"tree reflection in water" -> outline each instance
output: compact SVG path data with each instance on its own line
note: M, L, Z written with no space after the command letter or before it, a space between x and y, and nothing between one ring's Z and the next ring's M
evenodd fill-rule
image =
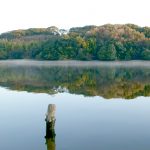
M150 67L102 67L104 66L98 67L52 67L44 66L46 67L30 66L31 67L25 66L16 67L0 66L0 86L4 86L15 90L33 92L42 93L55 94L59 92L67 92L75 94L81 94L85 96L101 96L107 99L114 98L120 98L131 99L135 98L139 96L150 96Z

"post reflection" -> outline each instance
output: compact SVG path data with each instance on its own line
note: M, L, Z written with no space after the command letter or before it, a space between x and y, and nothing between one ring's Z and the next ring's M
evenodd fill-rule
M56 134L55 133L55 120L56 122L55 115L56 108L55 104L50 104L49 103L48 108L45 121L46 121L46 137L45 135L46 140L47 150L54 150L56 149L55 138Z

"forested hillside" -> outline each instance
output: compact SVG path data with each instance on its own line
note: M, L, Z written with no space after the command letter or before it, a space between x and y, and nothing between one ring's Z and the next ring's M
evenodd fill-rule
M101 26L89 26L72 28L68 31L63 29L59 29L53 26L48 28L33 28L25 30L17 30L1 34L0 37L0 59L30 59L53 60L64 60L68 59L85 60L150 60L150 27L140 27L136 25L131 24L121 25L114 25L109 24Z

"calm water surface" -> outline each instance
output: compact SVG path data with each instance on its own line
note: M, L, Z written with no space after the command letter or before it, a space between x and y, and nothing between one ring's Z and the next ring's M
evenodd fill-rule
M0 115L1 120L0 127L0 150L81 150L150 150L150 129L149 131L150 123L149 115L150 113L150 68L136 67L138 68L100 67L92 68L62 67L14 67L2 66L0 69ZM56 135L53 140L45 138L46 132L46 127L45 116L49 104L55 104L56 108L55 116L56 120L55 125L55 131Z

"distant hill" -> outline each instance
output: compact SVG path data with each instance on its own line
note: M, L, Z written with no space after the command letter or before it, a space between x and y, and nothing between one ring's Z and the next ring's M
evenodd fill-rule
M150 60L150 27L140 27L134 24L116 25L107 24L102 26L94 26L76 27L72 28L68 31L64 29L59 29L54 26L46 28L32 28L25 30L17 30L1 34L0 37L0 59L22 59L26 58L29 59L52 60L64 60L69 59L84 60Z

